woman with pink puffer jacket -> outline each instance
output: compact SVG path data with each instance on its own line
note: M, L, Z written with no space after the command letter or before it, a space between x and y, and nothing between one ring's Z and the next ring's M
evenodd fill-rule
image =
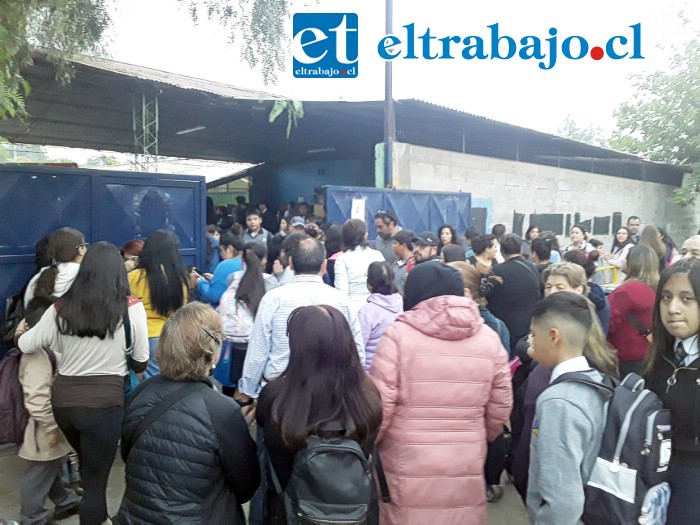
M424 525L430 523L445 525L481 525L488 522L485 495L484 465L488 440L496 439L509 419L512 403L512 395L508 356L497 334L483 323L476 303L464 295L464 286L458 271L434 260L416 266L409 275L405 289L404 313L387 330L379 343L370 374L381 393L383 409L383 421L377 441L391 495L391 503L380 503L380 524L385 525Z

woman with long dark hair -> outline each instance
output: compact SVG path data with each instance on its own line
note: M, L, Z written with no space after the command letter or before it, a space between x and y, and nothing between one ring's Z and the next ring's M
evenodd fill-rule
M266 290L263 268L266 251L262 244L255 242L248 242L245 246L242 257L244 266L242 270L233 273L231 282L222 296L217 309L222 319L223 325L223 332L226 338L223 344L221 362L214 372L214 376L222 385L224 394L232 396L241 376L253 323L261 300Z
M460 240L455 228L447 224L443 224L438 230L438 236L439 240L437 253L440 254L443 248L448 245L453 244L461 246Z
M671 499L666 524L671 525L683 525L696 522L700 511L700 413L700 363L698 341L700 334L700 259L686 258L674 264L662 273L656 292L653 319L653 341L646 356L644 371L648 387L662 399L665 407L671 410L673 434L670 468Z
M611 253L605 256L607 263L618 268L618 282L621 282L625 280L624 266L630 250L635 244L628 228L624 226L621 226L616 233L612 246Z
M65 227L53 232L48 239L46 253L47 260L51 261L50 265L43 268L28 283L24 298L25 308L33 297L46 297L50 296L61 297L70 287L78 272L82 260L89 244L85 242L84 235L76 229Z
M148 355L147 323L144 305L134 297L130 297L126 269L116 246L106 242L98 242L87 250L79 271L71 287L55 305L47 310L38 323L19 338L18 345L22 352L32 353L48 347L62 354L57 377L53 385L52 402L55 419L69 442L78 454L84 494L80 507L80 525L99 525L107 520L106 489L109 472L115 457L124 407L124 383L127 372L127 336L125 332L125 319L130 327L130 339L133 346L133 370L138 373L145 371Z
M273 467L282 487L286 486L291 474L295 453L305 447L310 436L324 434L322 427L328 423L338 423L345 428L345 437L357 441L366 453L370 452L382 421L382 405L379 392L362 368L351 330L344 316L335 308L325 305L296 308L288 318L290 354L289 363L283 375L266 385L259 396L256 419L263 433L265 444ZM284 509L275 493L268 491L266 509L269 524L275 518L284 518Z
M144 378L159 374L159 369L156 357L156 350L159 337L165 322L175 311L186 303L189 289L189 280L187 271L181 260L179 252L179 240L175 234L166 230L159 230L148 236L144 244L137 269L127 274L132 294L140 298L144 305L148 319L148 330L150 357Z
M524 257L529 258L532 250L531 245L532 241L539 238L541 231L539 227L531 223L525 233L522 244L521 250Z

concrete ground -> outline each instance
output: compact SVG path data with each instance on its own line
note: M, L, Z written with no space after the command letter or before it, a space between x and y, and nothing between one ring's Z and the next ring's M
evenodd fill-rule
M22 462L16 455L16 448L0 450L0 523L3 519L19 519L19 486L23 467ZM489 505L489 524L494 525L527 525L527 515L519 497L511 485L507 484L504 497L497 503ZM123 493L124 485L124 466L118 454L110 476L107 494L109 513L116 513ZM79 525L79 519L75 516L59 523L67 525Z

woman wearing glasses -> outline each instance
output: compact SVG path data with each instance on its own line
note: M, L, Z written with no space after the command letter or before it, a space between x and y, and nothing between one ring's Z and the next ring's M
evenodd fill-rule
M72 286L41 318L39 322L25 333L23 322L18 329L18 347L24 353L40 352L45 346L61 354L58 375L53 383L52 406L57 424L78 455L84 494L80 507L80 525L99 525L108 521L106 501L106 487L109 474L116 453L124 407L124 378L127 373L126 339L125 326L130 327L131 341L133 346L132 369L139 374L144 371L148 357L146 315L143 304L134 297L130 297L126 271L121 257L116 247L108 242L97 242L86 252Z
M176 311L165 324L159 342L158 351L161 374L141 384L128 403L122 430L122 456L126 464L126 490L117 516L113 518L113 523L163 523L244 524L245 520L241 505L250 499L258 486L260 475L256 446L238 406L233 400L215 391L208 377L219 358L224 337L222 322L215 310L203 303L193 302Z
M75 229L66 227L55 231L49 237L47 249L47 258L52 261L51 265L42 269L28 284L24 299L25 308L34 296L47 296L61 297L69 289L75 278L88 246L82 233Z

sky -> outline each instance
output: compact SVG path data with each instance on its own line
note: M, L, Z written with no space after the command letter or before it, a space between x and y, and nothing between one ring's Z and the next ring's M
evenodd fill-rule
M592 45L600 45L613 35L631 36L630 25L640 23L642 60L561 60L549 71L540 70L534 61L512 60L394 60L394 99L415 98L545 132L556 133L568 115L583 127L601 127L607 134L615 128L614 110L635 94L634 81L628 77L670 67L670 57L700 30L700 3L696 0L592 0L585 2L504 0L488 2L464 0L394 0L394 35L405 35L404 25L413 23L423 31L428 27L436 36L477 35L489 40L489 25L498 23L500 32L518 38L529 34L547 39L549 28L556 27L560 40L570 35L584 36ZM291 12L338 12L357 13L359 21L359 76L352 79L297 79L292 76L291 49L287 53L287 69L280 73L276 85L264 85L260 71L252 70L240 60L240 50L229 43L227 33L218 23L201 20L195 26L183 4L177 0L117 0L106 44L107 55L112 59L162 70L274 93L302 100L381 100L384 96L384 61L378 56L377 45L385 34L385 3L380 0L293 0ZM291 18L287 23L288 33L292 32Z

